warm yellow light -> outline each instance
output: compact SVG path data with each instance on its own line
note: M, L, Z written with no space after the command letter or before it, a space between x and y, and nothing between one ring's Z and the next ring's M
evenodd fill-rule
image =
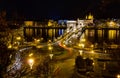
M50 43L53 41L49 40L47 41Z
M50 55L49 53L50 58L51 60L53 56L52 52Z
M79 50L80 55L84 54L83 53L83 51L81 50Z
M37 39L37 42L41 41L39 40L41 39Z
M9 45L8 48L12 48L12 45Z
M33 56L33 53L31 53L30 52L29 57Z
M34 60L32 58L28 60L30 64L34 62Z
M34 39L35 42L37 39Z
M117 78L120 78L120 74L119 75L118 73Z
M81 39L82 42L85 42L87 40L85 39Z
M117 24L113 21L109 21L111 22L107 22L107 25L111 27L115 26Z
M94 53L93 49L91 52L92 53Z
M64 44L63 46L65 47L67 45Z
M17 40L21 40L21 37L16 37Z
M30 58L29 60L28 58L28 62L30 66L30 68L31 70L34 63L34 59Z
M37 45L40 41L40 39L34 39L34 41Z
M81 46L81 44L78 44L78 46Z
M78 46L84 48L85 45L83 44L78 44Z
M18 46L15 46L14 49L18 49Z
M84 48L84 46L86 45L82 44L82 48Z
M93 16L93 14L92 16L90 12L88 16L86 16L86 19L90 19L90 20L95 18Z
M50 50L52 50L52 47L50 46L47 48Z
M91 45L91 48L95 47L93 46L95 45Z
M25 22L25 26L33 26L33 21L25 21L24 24Z
M106 53L107 53L106 49L105 52Z
M84 48L84 46L86 45L82 44L82 48Z
M48 22L48 26L52 26L53 24L52 20L49 20Z

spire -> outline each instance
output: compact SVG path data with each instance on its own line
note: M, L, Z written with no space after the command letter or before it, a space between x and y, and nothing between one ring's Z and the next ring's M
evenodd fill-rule
M93 19L94 18L92 14L90 12L89 15L86 16L86 19Z

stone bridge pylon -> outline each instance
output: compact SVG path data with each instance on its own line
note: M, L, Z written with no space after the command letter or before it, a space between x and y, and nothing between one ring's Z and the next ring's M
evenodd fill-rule
M81 20L79 18L76 20L68 20L67 23L67 32L72 32L70 31L75 32L75 30L81 28L85 26L88 26L89 23L93 23L93 19L89 19Z

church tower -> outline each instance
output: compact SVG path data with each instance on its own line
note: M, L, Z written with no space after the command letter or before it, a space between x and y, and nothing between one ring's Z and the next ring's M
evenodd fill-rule
M91 20L95 19L94 18L92 14L90 12L89 15L86 16L86 19Z

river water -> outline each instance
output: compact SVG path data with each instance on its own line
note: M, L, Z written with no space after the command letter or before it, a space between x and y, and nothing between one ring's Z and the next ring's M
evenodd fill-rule
M85 31L83 35L87 42L88 41L92 45L98 49L102 51L97 53L101 53L100 56L101 54L101 59L105 53L106 54L110 55L111 60L107 60L106 61L107 57L103 57L105 58L101 60L95 59L93 59L94 63L94 71L95 73L93 74L97 76L97 78L117 78L118 74L120 74L120 59L119 61L120 55L120 46L119 48L120 42L120 30L114 30L116 29L111 30L107 29L89 29L85 30Z

